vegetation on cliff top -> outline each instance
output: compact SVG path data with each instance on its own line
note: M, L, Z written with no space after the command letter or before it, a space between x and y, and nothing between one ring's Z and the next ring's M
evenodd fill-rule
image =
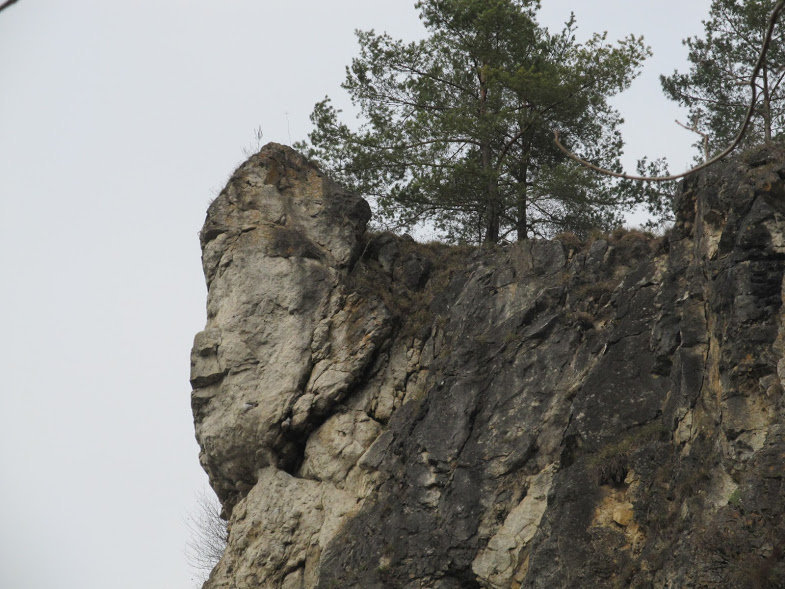
M357 131L339 120L339 113L327 98L317 104L311 116L314 126L309 143L300 145L329 172L357 192L376 201L386 221L395 228L407 228L421 221L432 222L448 240L494 243L504 239L546 236L566 230L585 233L594 228L610 229L619 224L621 213L644 200L644 192L597 175L566 158L552 143L552 128L570 129L570 146L584 152L597 164L619 170L621 115L609 105L609 98L628 87L649 52L641 37L630 36L615 44L608 43L604 34L596 34L583 44L576 41L576 22L572 16L560 32L553 34L535 22L539 2L531 0L421 0L416 6L430 36L419 42L406 43L372 31L357 32L361 52L348 69L343 86L361 113L362 123Z
M361 54L352 62L343 85L361 114L357 130L342 122L328 97L317 103L311 116L314 127L307 141L298 145L337 179L376 203L384 226L403 230L426 221L450 241L484 242L550 236L565 230L584 235L591 231L613 229L633 206L646 204L655 225L671 218L671 184L659 190L633 180L669 180L664 160L638 161L638 173L647 178L622 175L619 160L623 145L619 113L609 105L609 98L627 88L650 52L641 37L629 36L613 46L602 33L581 44L576 41L573 15L559 33L552 33L536 23L539 0L421 0L415 5L430 35L422 41L407 43L373 31L357 32ZM700 134L704 158L736 139L714 159L721 159L743 139L747 145L779 136L785 123L782 82L785 78L782 25L776 23L783 4L774 0L713 0L704 39L688 38L690 73L661 77L665 94L690 109L691 125L679 124ZM550 137L561 129L568 132L560 151Z

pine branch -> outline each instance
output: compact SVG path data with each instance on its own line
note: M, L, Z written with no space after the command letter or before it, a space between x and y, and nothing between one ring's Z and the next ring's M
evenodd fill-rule
M696 121L691 128L677 120L675 120L676 124L677 124L685 129L693 132L702 136L703 142L702 140L704 151L704 161L708 161L709 157L709 137L708 133L704 133L699 130Z
M785 7L785 0L779 0L775 6L769 18L768 27L760 52L759 56L751 77L748 83L752 91L752 95L745 119L737 135L731 144L717 155L709 160L682 173L674 175L649 177L632 175L616 172L599 167L581 158L566 148L560 141L559 130L553 129L554 141L558 148L570 158L580 164L601 174L629 180L652 182L665 182L677 180L698 171L706 168L723 159L733 152L741 142L749 127L757 104L757 78L764 65L766 57L772 38L774 29L781 13Z

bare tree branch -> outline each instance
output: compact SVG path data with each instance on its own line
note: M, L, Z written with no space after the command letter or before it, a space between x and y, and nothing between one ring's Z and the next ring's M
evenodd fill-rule
M588 168L605 175L631 180L654 182L665 182L679 179L700 170L704 169L728 156L741 142L749 126L757 104L757 89L756 80L765 62L766 57L772 38L774 29L781 13L785 7L785 0L779 0L770 15L768 23L768 27L755 68L748 83L751 89L752 96L745 119L734 141L720 153L700 165L696 166L685 172L675 175L647 177L615 172L597 166L581 158L569 150L560 142L559 131L554 129L554 141L558 148L571 159Z
M701 132L697 126L697 118L692 127L689 127L677 120L675 120L676 124L687 130L691 131L697 134L702 136L702 141L704 152L704 162L709 160L709 137L708 133Z
M7 0L7 1L1 4L0 5L0 12L9 7L18 1L19 0Z
M202 491L197 498L196 512L188 517L186 523L191 533L191 538L186 545L186 556L192 569L206 579L210 572L222 557L226 547L228 539L227 523L221 517L221 507L214 495L208 491Z

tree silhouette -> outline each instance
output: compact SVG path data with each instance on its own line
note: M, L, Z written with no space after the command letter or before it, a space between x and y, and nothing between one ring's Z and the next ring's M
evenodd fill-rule
M191 533L191 538L186 545L186 557L191 568L205 580L223 555L228 539L227 523L221 516L221 506L211 492L205 490L198 494L196 512L188 516L186 523Z

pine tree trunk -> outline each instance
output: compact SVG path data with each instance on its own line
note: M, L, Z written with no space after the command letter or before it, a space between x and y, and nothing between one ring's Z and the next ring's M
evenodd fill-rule
M517 218L516 223L517 237L518 241L525 241L528 237L528 228L527 207L528 203L527 192L528 186L527 182L528 168L528 155L526 155L523 162L521 178L519 179L520 187L517 197Z
M498 243L500 232L500 223L501 209L499 199L498 186L498 182L494 174L492 174L490 166L485 167L485 160L482 165L488 175L486 187L486 193L487 205L486 209L487 215L487 219L486 232L484 240L485 243Z
M486 229L484 239L484 243L497 243L499 239L501 207L498 201L498 183L497 178L492 169L490 140L484 139L481 145L481 162L482 172L486 179L485 197L486 201ZM488 93L487 82L484 71L485 63L479 73L480 93L479 117L481 123L487 111Z
M767 67L763 67L763 113L764 125L765 141L769 143L772 139L772 128L771 105L768 81L768 71Z

